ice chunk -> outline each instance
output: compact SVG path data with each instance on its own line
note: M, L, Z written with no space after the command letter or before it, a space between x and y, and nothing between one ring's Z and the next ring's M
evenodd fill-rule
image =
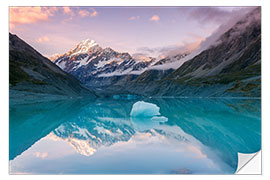
M130 115L132 117L151 117L160 115L159 111L160 109L157 105L150 103L148 103L143 101L139 101L134 104L133 105Z
M160 111L159 113L160 108L156 105L151 103L149 103L142 101L137 101L133 106L130 114L131 118L134 128L138 131L143 131L152 129L156 127L161 123L167 122L168 120L169 119L163 116L160 116Z

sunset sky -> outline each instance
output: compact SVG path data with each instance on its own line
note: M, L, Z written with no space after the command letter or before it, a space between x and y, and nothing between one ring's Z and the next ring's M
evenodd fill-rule
M56 53L64 53L71 49L82 40L89 38L95 40L102 48L109 47L119 52L140 53L155 56L175 48L193 49L214 32L219 26L245 11L249 9L248 7L10 7L10 32L17 35L31 45L45 56L50 56Z

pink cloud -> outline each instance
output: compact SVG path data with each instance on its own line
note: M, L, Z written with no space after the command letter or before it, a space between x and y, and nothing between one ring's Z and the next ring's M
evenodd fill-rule
M46 36L42 36L44 37L41 37L35 40L38 42L41 43L45 42L49 42L49 38Z
M10 7L9 12L9 20L10 28L14 28L17 24L28 24L35 23L39 21L46 21L50 18L49 17L54 15L54 14L58 9L55 7Z
M66 6L67 7L63 7L63 13L66 14L73 16L75 15L73 11L70 7Z
M79 10L79 12L78 12L81 17L86 17L87 16L94 17L98 15L97 11L93 8L89 8L88 10Z
M140 16L132 16L127 20L139 20L140 18Z
M160 19L161 18L157 15L153 15L149 20L149 21L153 21L158 22Z

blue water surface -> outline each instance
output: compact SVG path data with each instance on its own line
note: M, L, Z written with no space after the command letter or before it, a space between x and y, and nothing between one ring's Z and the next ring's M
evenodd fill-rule
M237 153L253 153L261 150L261 99L247 99L173 98L130 98L117 97L111 99L83 100L72 100L25 104L10 104L10 144L9 148L10 174L233 174L237 168Z

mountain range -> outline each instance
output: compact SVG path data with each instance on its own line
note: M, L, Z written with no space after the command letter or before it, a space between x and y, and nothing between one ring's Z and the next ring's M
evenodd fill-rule
M94 40L88 39L84 40L77 44L74 48L63 54L52 57L51 61L43 56L21 40L15 35L10 34L10 82L12 89L51 93L52 94L76 95L89 94L92 96L96 93L103 96L118 94L132 94L155 97L173 96L190 97L222 97L226 96L241 97L245 96L250 97L261 97L261 8L255 8L238 21L201 51L184 53L158 58L142 56L133 56L128 53L118 52L109 47L105 48L100 47Z
M101 48L95 41L90 39L86 39L77 44L75 47L66 53L55 57L49 58L63 70L75 76L82 82L89 87L95 88L113 85L115 77L117 77L121 79L127 75L131 75L135 77L139 75L147 69L156 65L160 65L169 62L173 62L181 59L187 55L185 54L179 54L173 57L157 58L148 57L140 55L141 56L132 56L128 53L121 53L117 52L111 48Z
M188 60L189 54L185 53L176 55L172 57L166 57L161 59L149 57L144 57L139 60L126 53L119 53L110 48L102 49L95 41L88 39L81 42L71 50L55 59L54 63L60 67L65 71L76 77L87 86L95 89L104 93L124 93L137 94L147 96L201 96L205 97L214 96L245 96L260 97L261 88L261 25L260 8L256 8L237 22L227 31L220 36L203 51ZM167 68L170 63L182 61L182 65L175 69L175 67Z

